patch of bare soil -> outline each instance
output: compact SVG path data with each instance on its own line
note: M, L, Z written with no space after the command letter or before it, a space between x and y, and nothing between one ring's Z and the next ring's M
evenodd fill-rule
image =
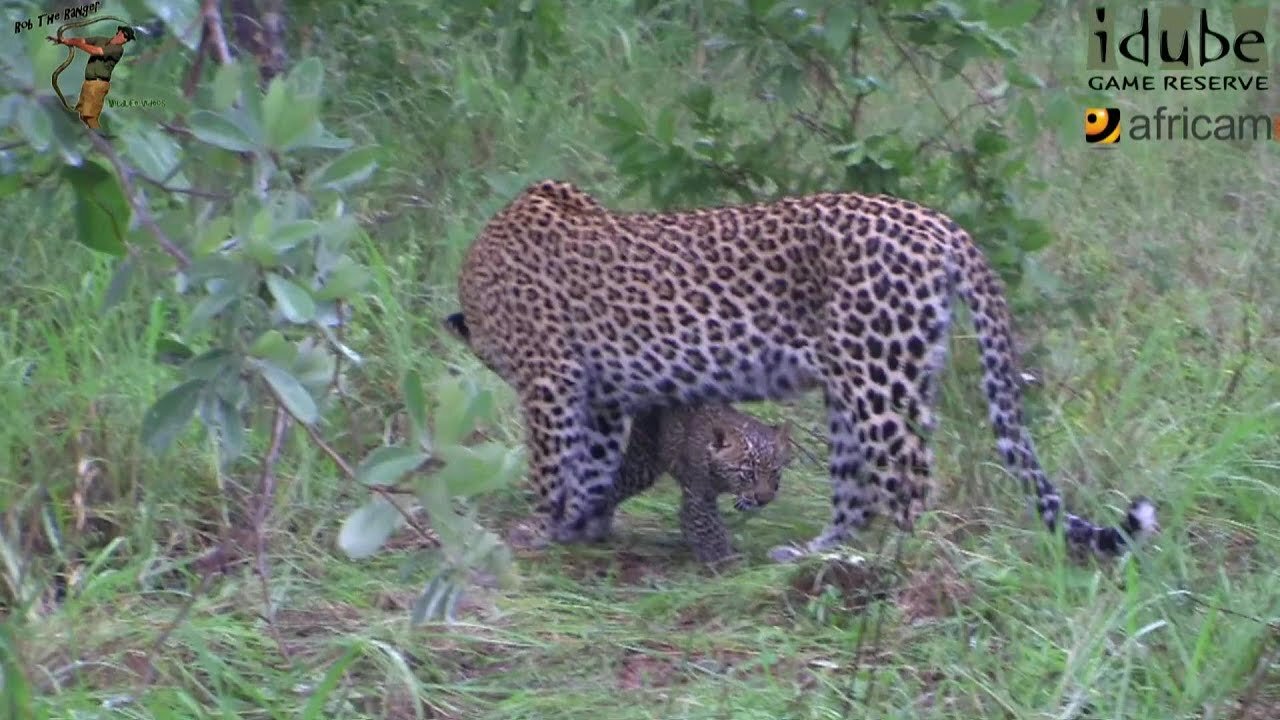
M616 584L626 586L637 586L648 585L664 576L670 565L669 558L647 555L628 550L619 550L610 556L583 556L574 558L563 566L563 570L566 575L580 582L613 578Z
M806 657L780 658L768 665L757 662L758 654L739 649L719 648L691 654L671 644L650 643L640 648L628 648L619 663L616 678L618 689L624 691L654 690L682 684L694 674L733 675L737 677L767 677L776 682L791 683L801 688L810 689L818 687L820 674L841 671L838 664L820 658Z
M629 691L667 687L675 684L678 673L679 658L666 654L652 653L627 650L617 674L617 685L620 690Z
M961 578L954 568L948 565L941 565L914 574L908 578L897 596L897 602L908 622L917 623L950 616L955 614L959 606L966 604L973 596L973 588Z
M859 558L841 558L831 557L823 560L818 564L806 565L791 576L790 595L793 600L808 601L825 595L829 587L834 588L845 609L852 613L860 612L873 602L887 598L898 576L895 570L882 564Z

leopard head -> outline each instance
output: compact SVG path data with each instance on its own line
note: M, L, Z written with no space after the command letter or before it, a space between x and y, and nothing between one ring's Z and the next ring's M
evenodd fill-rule
M709 448L713 476L718 479L725 491L735 495L734 507L741 512L760 508L772 501L778 492L782 473L791 460L790 425L771 426L754 420L744 425L718 426L712 429Z

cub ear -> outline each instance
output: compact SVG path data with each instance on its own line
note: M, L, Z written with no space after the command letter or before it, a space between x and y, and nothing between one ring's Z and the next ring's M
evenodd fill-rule
M464 314L460 312L451 314L445 318L444 323L445 328L453 334L465 342L469 340L469 331Z
M781 444L788 444L790 440L790 435L792 427L791 420L785 420L781 425L774 427L776 440Z
M782 464L789 464L792 456L792 443L791 436L792 424L789 419L784 421L782 425L774 427L775 433L775 446L777 454L776 456Z

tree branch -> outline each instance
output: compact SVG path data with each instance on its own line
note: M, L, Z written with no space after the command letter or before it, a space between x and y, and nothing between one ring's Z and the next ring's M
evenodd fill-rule
M181 269L186 270L191 264L190 257L175 243L159 225L151 211L144 193L134 184L134 178L141 176L122 160L109 141L96 132L88 133L94 147L109 161L115 170L120 181L125 197L140 225L144 227L151 233L163 250L175 260Z

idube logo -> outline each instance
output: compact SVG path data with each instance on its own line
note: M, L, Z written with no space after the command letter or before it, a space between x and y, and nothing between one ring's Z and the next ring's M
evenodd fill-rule
M1142 7L1135 22L1116 29L1118 12L1106 6L1096 6L1091 14L1087 40L1087 68L1092 72L1087 83L1092 90L1245 90L1266 91L1269 87L1269 57L1265 32L1268 15L1268 7L1231 7L1233 29L1228 29L1225 20L1212 21L1206 9L1180 5L1161 7L1153 28L1152 11ZM1223 75L1217 63L1231 63L1233 72ZM1125 65L1141 67L1125 74ZM1193 71L1211 69L1213 73ZM1144 73L1153 70L1160 75Z

